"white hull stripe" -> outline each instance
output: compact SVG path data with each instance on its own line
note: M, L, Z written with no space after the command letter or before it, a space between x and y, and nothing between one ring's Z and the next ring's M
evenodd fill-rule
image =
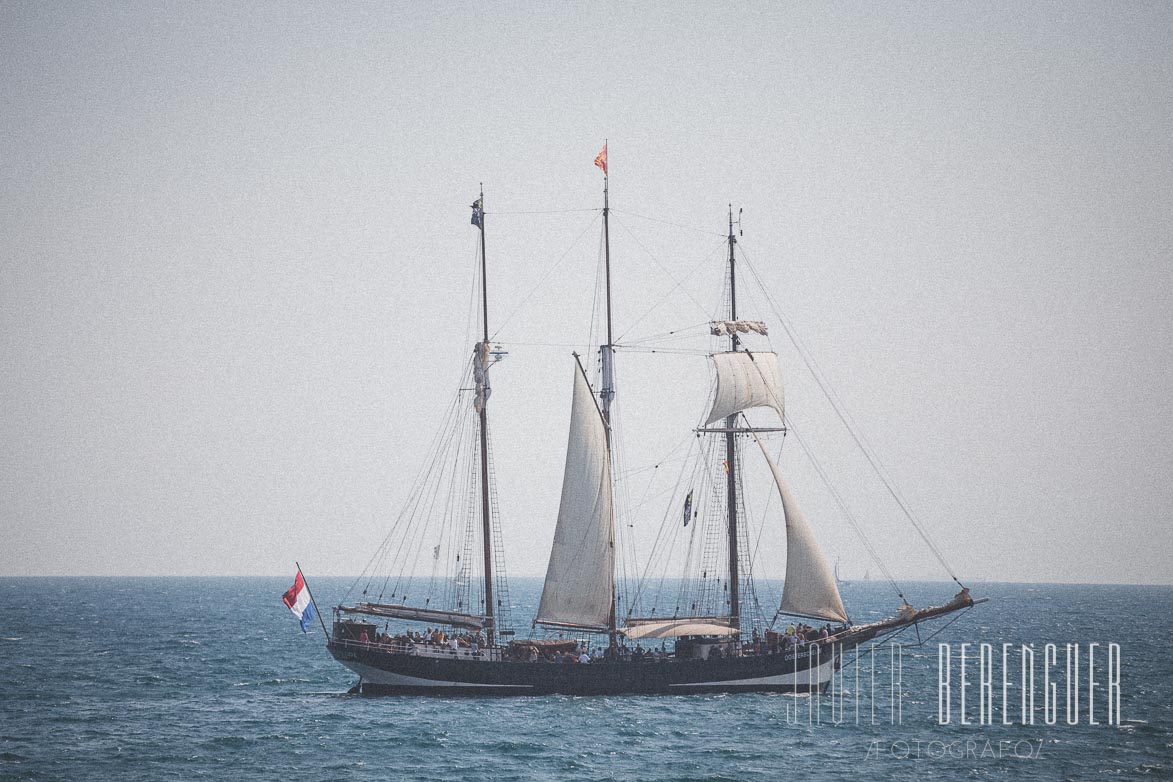
M807 687L821 685L830 682L836 659L832 658L816 668L764 677L716 681L696 682L674 684L670 686L677 688L702 687L750 686L792 686Z
M434 680L394 673L377 668L354 661L342 661L344 665L362 677L363 682L387 686L446 688L478 688L487 690L505 689L533 688L530 684L492 684L468 682Z

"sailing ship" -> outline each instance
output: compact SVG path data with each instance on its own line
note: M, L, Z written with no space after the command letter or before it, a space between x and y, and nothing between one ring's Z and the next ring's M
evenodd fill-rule
M730 207L727 239L727 312L707 325L711 336L726 343L708 357L716 380L709 409L694 433L709 446L698 456L718 463L696 492L708 499L705 525L691 486L685 499L683 525L674 517L671 525L708 553L688 559L690 568L700 570L697 589L678 587L671 611L647 605L640 585L621 611L616 578L618 517L615 489L615 342L612 321L609 189L605 146L596 163L603 171L602 244L606 316L605 341L598 348L598 389L593 386L580 354L572 354L570 424L559 508L544 584L529 639L517 639L513 628L493 470L489 424L490 369L505 353L490 342L484 194L472 205L472 225L479 229L479 339L434 449L402 515L351 593L362 583L361 593L337 606L327 648L335 659L361 677L354 691L366 694L653 694L751 691L816 692L825 690L848 650L909 626L975 605L966 588L941 606L914 609L906 600L892 617L865 624L852 624L837 587L837 579L765 440L788 430L776 353L747 348L746 337L768 333L764 322L738 319L735 221ZM747 616L758 603L752 581L744 499L744 472L756 450L780 501L786 538L785 576L779 608L771 619ZM430 561L431 577L415 580L403 574L411 564ZM771 416L767 426L751 426L746 412ZM434 538L420 531L433 521L441 528ZM462 457L458 443L470 446Z

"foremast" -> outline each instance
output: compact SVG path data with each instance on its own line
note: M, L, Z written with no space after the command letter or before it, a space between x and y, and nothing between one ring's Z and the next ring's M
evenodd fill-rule
M779 612L810 618L847 622L847 616L837 589L831 567L816 540L811 526L799 508L776 464L758 433L785 430L785 413L783 388L779 378L777 355L771 351L750 351L742 346L738 333L767 334L764 322L737 320L735 236L732 209L730 204L728 241L729 287L729 322L713 322L713 334L730 336L730 350L712 355L717 375L717 383L712 406L701 432L724 433L726 440L726 515L729 571L728 576L730 628L741 630L741 598L738 514L738 456L736 438L738 434L750 434L757 442L770 469L781 498L786 525L787 557L783 597ZM781 428L736 425L744 410L764 407L773 409ZM723 420L724 426L717 429L707 428L712 424Z
M732 627L740 629L740 597L737 510L737 472L735 432L738 413L734 413L725 418L726 434L727 541L728 546L730 617ZM728 255L730 298L729 319L732 323L737 321L736 302L735 249L736 239L733 230L732 207L730 203L729 208L728 241ZM740 341L735 330L730 330L730 351L735 352L739 351Z

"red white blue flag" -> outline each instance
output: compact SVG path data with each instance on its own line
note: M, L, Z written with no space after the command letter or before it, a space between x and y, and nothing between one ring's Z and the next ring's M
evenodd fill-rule
M316 615L315 609L301 572L297 571L294 584L283 596L283 602L299 620L301 629L308 634L308 629Z

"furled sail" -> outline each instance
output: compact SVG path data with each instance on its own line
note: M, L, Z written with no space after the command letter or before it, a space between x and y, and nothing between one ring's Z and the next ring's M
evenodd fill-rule
M482 630L488 623L488 617L482 615L406 606L399 604L388 604L368 602L360 602L351 607L341 606L341 610L346 613L412 620L422 622L444 624L476 630Z
M628 619L625 627L620 631L630 639L640 639L647 638L654 639L685 636L700 636L705 635L728 636L739 634L739 629L731 626L729 617L680 617L660 620L647 619Z
M569 437L558 520L536 622L547 624L600 629L608 626L611 614L614 564L611 460L605 424L581 366L576 365Z
M708 425L744 410L759 407L772 407L781 419L784 413L782 385L779 376L776 354L771 352L734 351L715 354L711 356L717 372L717 386L713 404L706 421Z
M491 395L488 371L493 362L491 355L489 342L478 342L474 349L473 369L475 385L474 408L479 414Z
M774 477L782 502L786 522L787 544L786 571L780 612L842 622L849 621L830 566L815 538L811 526L798 506L777 465L760 439L755 436Z
M753 332L764 336L768 334L768 327L763 321L710 321L710 331L713 336L730 336L739 333L748 333Z

